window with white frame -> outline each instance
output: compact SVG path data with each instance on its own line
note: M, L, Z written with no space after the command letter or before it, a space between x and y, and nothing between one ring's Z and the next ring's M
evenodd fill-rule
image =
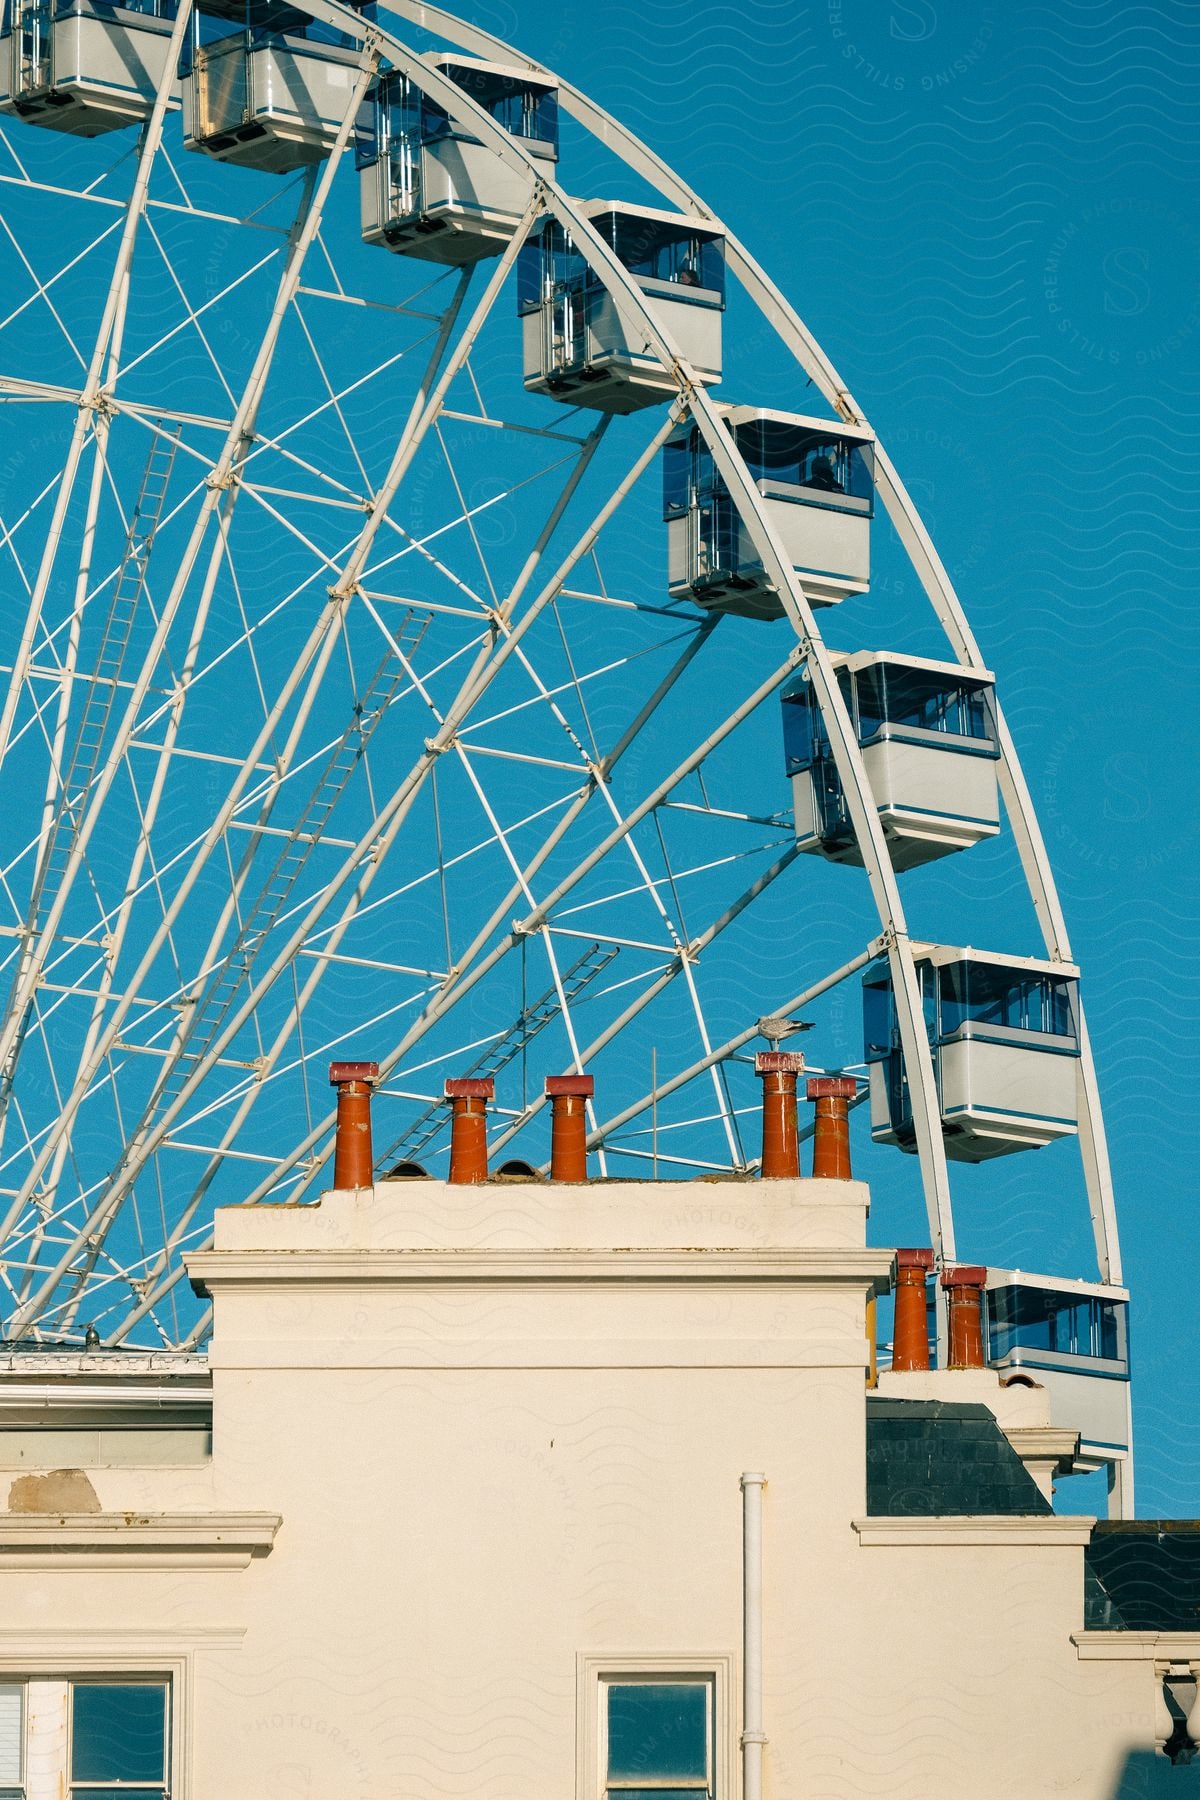
M636 1674L631 1672L607 1674L600 1678L598 1738L602 1800L716 1800L715 1713L715 1677L699 1673Z
M170 1684L162 1679L95 1676L84 1678L35 1677L0 1680L0 1800L166 1800L171 1800L170 1757Z

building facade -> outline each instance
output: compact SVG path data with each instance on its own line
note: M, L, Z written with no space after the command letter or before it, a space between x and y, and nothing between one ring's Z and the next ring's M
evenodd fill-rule
M867 1304L892 1281L893 1251L866 1246L867 1187L851 1179L570 1183L497 1179L477 1186L399 1179L327 1192L318 1204L221 1210L213 1249L189 1259L190 1278L215 1306L209 1355L10 1350L0 1385L0 1794L42 1800L133 1794L137 1800L379 1800L681 1800L1067 1795L1093 1800L1186 1790L1195 1773L1161 1753L1186 1749L1200 1634L1161 1608L1136 1630L1088 1585L1093 1521L1053 1514L1046 1491L1064 1448L1028 1382L1006 1390L992 1371L887 1377L868 1394Z

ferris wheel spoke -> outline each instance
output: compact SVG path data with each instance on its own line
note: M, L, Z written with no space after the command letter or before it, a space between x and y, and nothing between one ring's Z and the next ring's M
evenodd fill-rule
M34 291L0 320L0 332L7 330L26 310L35 305L39 299L45 301L49 312L82 368L86 369L86 361L71 338L61 317L55 310L49 299L50 290L70 274L122 226L120 218L115 219L90 243L59 268L44 283L37 278L20 248L12 229L0 213L0 223L26 269L34 285Z
M207 335L200 322L204 315L220 306L245 283L250 282L280 256L280 248L273 248L196 308L192 306L175 269L174 263L155 228L153 218L146 218L146 232L158 251L161 265L184 310L184 316L144 350L123 365L121 375L125 380L143 364L158 356L182 333L191 331L201 346L209 364L231 406L236 406L236 398Z
M80 369L87 372L88 363L50 296L49 290L57 276L44 283L38 277L30 261L21 248L15 233L1 212L0 227L14 250L34 290L10 317L15 318L29 306L42 302ZM91 254L121 224L118 219L89 246L76 261ZM68 269L59 270L60 277Z

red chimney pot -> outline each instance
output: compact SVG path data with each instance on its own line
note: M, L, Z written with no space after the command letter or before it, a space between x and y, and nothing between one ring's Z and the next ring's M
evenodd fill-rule
M857 1094L857 1085L853 1077L809 1077L806 1089L808 1099L815 1102L813 1169L814 1178L848 1180L852 1178L849 1142L848 1103Z
M486 1103L494 1097L494 1080L490 1078L449 1078L444 1083L445 1096L452 1102L452 1114L449 1183L457 1185L473 1185L486 1181L488 1176L486 1133Z
M932 1248L898 1248L896 1255L895 1309L894 1315L892 1369L897 1372L925 1371L930 1368L926 1295L926 1278L935 1261Z
M337 1090L337 1104L333 1180L334 1189L356 1189L373 1186L373 1158L370 1108L372 1087L379 1077L379 1065L375 1061L332 1062L329 1073L330 1082Z
M552 1105L551 1181L581 1183L587 1180L586 1103L594 1094L594 1078L588 1074L573 1073L565 1075L546 1077L545 1092Z
M983 1333L983 1297L987 1275L987 1267L975 1265L958 1265L943 1270L940 1278L948 1303L949 1344L948 1367L952 1369L981 1369L986 1367Z
M799 1175L799 1146L796 1113L796 1082L805 1065L803 1055L797 1052L770 1051L756 1053L755 1070L763 1082L763 1132L761 1175L767 1179L797 1179Z

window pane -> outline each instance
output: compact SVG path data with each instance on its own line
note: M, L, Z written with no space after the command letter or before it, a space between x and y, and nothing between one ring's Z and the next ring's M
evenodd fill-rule
M608 1781L636 1784L640 1780L668 1780L705 1779L708 1768L708 1725L709 1689L706 1683L643 1682L608 1686Z
M804 684L791 692L785 692L782 704L782 715L786 772L789 776L810 768L814 757L814 722L808 686Z
M875 1061L887 1055L892 1046L892 1036L894 1017L893 995L890 980L886 978L863 985L864 1039L864 1054L867 1061Z
M71 1774L73 1783L113 1782L162 1784L165 1778L165 1743L166 1687L161 1685L130 1684L112 1685L77 1684L73 1689Z
M71 1800L117 1800L118 1795L121 1800L163 1800L168 1791L163 1786L131 1788L124 1785L118 1787L82 1788L73 1785L71 1789Z
M1102 1357L1115 1360L1122 1355L1119 1339L1116 1305L1110 1302L1099 1302L1099 1339L1098 1352Z
M664 1789L660 1787L646 1788L610 1787L606 1789L607 1800L699 1800L709 1791L706 1783L704 1787L692 1786L683 1789L677 1788Z
M22 1755L23 1685L18 1683L0 1685L0 1783L20 1783L22 1776Z

